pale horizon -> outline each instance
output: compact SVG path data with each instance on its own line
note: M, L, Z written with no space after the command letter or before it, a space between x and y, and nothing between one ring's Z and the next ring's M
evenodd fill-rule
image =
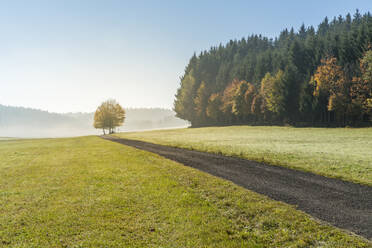
M22 108L41 111L47 112L53 114L63 114L78 113L87 114L94 113L99 105L99 104L91 111L67 111L63 112L51 111L47 109L36 108L27 106L13 105L4 104L0 103L0 105L2 105L8 107ZM174 111L173 106L168 108L167 107L151 106L144 107L130 106L121 106L125 109L158 109L169 110ZM105 99L103 100L107 100L109 99Z

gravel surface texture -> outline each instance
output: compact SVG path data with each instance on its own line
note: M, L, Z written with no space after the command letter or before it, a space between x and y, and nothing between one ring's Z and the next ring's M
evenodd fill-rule
M357 184L300 171L238 158L166 146L134 140L123 139L110 136L105 136L102 138L157 154L185 165L231 181L245 188L267 196L273 199L297 206L301 210L317 218L340 228L349 230L368 239L372 240L372 187Z

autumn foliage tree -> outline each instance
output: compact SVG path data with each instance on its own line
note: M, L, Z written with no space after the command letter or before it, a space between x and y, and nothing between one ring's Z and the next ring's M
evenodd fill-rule
M261 82L261 94L263 95L266 107L268 110L274 113L279 114L283 113L285 109L284 102L284 96L282 90L281 92L281 88L283 88L283 71L279 70L274 77L270 75L272 74L268 73L267 73Z
M248 83L248 89L246 91L244 96L246 105L246 110L251 117L252 117L253 114L252 109L253 100L256 94L257 94L256 89L257 88L253 85L254 84Z
M214 123L219 123L223 122L223 117L221 113L222 102L222 98L220 94L216 93L214 94L213 94L209 97L206 112L207 115L210 120L213 120Z
M255 122L261 120L264 115L263 114L265 111L264 107L265 109L264 99L262 95L263 94L256 94L253 99L252 101L251 108L251 113L253 114Z
M353 82L350 93L352 100L352 104L353 108L357 110L359 115L364 113L372 115L372 50L370 50L365 53L364 57L360 60L360 64L361 76L353 78Z
M207 116L206 111L208 104L209 96L210 96L207 88L204 82L203 81L197 91L196 96L194 100L195 109L197 116L198 120L201 122L205 121L205 120Z
M235 79L224 89L222 96L222 103L221 110L224 114L225 120L226 118L229 122L234 120L235 118L233 111L234 102L236 94L239 88L241 83L239 80Z
M350 85L343 70L341 66L337 65L337 59L334 57L330 57L320 60L322 64L318 67L314 76L315 88L314 92L314 96L324 99L320 102L327 103L326 107L328 111L335 111L338 116L342 116L344 119L347 108L348 102L348 93Z
M114 132L115 128L120 126L123 125L125 118L125 110L114 100L108 100L104 102L103 102L97 109L94 115L94 122L93 126L98 129L102 129L104 134L106 133L105 130L107 130L110 134Z
M245 100L250 100L248 99L250 98L246 99L247 90L248 91L251 85L251 84L243 80L241 81L240 81L234 93L233 99L232 112L237 118L240 122L247 120L248 117L250 112L250 108L251 102Z
M281 124L334 126L357 125L372 125L372 79L372 16L369 12L362 15L357 11L354 16L349 14L331 19L326 18L319 24L318 28L302 25L297 33L294 28L281 30L279 37L272 39L259 35L253 35L202 51L199 55L194 54L189 61L181 80L174 104L174 109L178 117L190 121L193 126L240 124Z

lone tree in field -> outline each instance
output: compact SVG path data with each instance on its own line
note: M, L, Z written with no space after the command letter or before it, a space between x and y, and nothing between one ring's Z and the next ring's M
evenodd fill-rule
M104 136L105 134L105 130L108 130L109 134L114 133L114 129L119 126L123 125L125 118L125 110L114 100L108 100L104 102L103 102L97 109L94 116L94 127L98 129L102 129L103 131Z

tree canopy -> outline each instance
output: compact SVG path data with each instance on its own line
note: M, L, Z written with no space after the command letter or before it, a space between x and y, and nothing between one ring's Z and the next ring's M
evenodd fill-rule
M349 14L344 17L340 16L331 20L326 18L316 27L302 25L296 33L293 28L283 30L277 38L271 39L258 35L254 35L238 40L232 40L226 44L211 48L207 51L202 52L198 55L194 54L187 65L175 98L174 109L178 117L190 121L193 126L253 123L308 123L312 124L319 123L347 125L351 125L363 122L367 122L371 119L372 91L372 17L369 12L363 15L357 10L353 16Z
M123 125L125 118L125 110L114 100L108 100L104 102L97 108L97 109L94 115L94 122L93 126L98 129L102 129L104 134L105 134L105 129L106 131L107 129L110 134L114 132L115 128L120 126Z

